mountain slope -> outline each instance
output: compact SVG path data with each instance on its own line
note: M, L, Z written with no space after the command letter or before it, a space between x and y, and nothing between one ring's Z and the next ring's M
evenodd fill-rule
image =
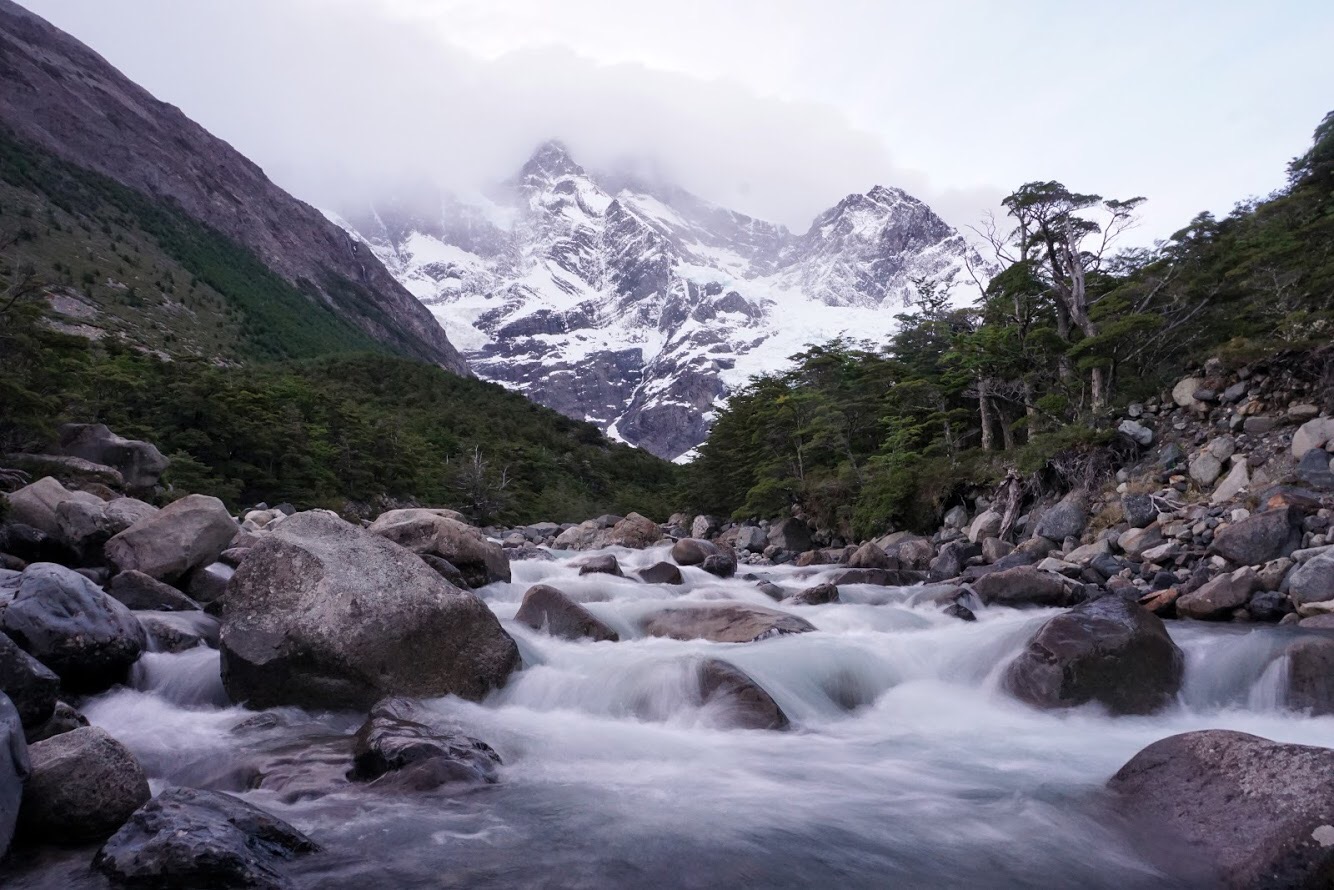
M705 437L717 406L753 374L775 369L807 344L844 336L876 340L895 330L894 316L915 292L915 279L963 282L966 264L985 276L987 268L966 242L923 203L900 190L881 187L849 196L818 217L804 235L712 204L678 188L585 171L558 141L541 144L519 172L484 199L472 201L417 188L411 200L391 198L330 217L365 241L407 288L430 306L479 375L517 389L536 400L667 458L687 456Z
M258 167L178 111L128 80L89 48L8 0L0 0L0 125L17 151L38 157L45 153L152 198L170 213L179 213L242 247L304 297L308 305L324 307L374 341L462 374L468 367L435 321L377 260L314 209L292 197L269 180Z

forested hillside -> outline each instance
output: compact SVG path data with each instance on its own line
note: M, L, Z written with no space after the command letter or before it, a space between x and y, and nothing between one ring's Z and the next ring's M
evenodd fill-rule
M1316 130L1312 147L1289 165L1287 187L1263 200L1244 202L1223 220L1204 213L1152 250L1122 248L1142 198L1114 199L1074 192L1059 182L1029 182L1005 199L1006 217L982 229L1003 269L970 306L926 281L890 343L835 342L807 350L787 373L756 378L723 409L691 472L690 497L699 509L741 516L776 516L797 507L822 526L862 538L892 525L924 528L937 522L941 508L966 487L998 480L1008 471L1070 475L1095 471L1090 457L1115 437L1110 421L1116 408L1159 392L1188 365L1214 355L1233 363L1280 350L1300 350L1329 342L1334 331L1334 118L1331 112Z

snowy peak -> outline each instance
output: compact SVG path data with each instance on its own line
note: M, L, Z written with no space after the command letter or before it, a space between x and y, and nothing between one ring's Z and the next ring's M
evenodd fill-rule
M776 370L803 347L839 336L876 340L889 336L916 279L955 282L967 265L982 266L967 244L924 203L899 189L880 186L847 197L819 215L804 235L709 202L669 183L586 170L558 140L540 144L518 172L485 200L414 189L412 201L386 196L372 207L344 208L341 221L364 240L407 287L427 305L466 354L475 372L666 458L688 457L705 437L718 405L754 374Z

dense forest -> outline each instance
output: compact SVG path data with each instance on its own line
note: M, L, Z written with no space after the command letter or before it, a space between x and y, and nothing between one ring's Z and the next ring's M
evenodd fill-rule
M691 470L689 497L703 510L740 517L776 516L798 507L821 526L862 538L892 526L926 528L965 487L993 483L1012 470L1029 476L1089 467L1077 457L1113 442L1113 419L1126 403L1154 397L1190 364L1211 356L1236 363L1272 352L1328 343L1334 333L1334 118L1331 112L1317 128L1311 148L1289 165L1287 186L1267 198L1243 203L1223 220L1202 213L1170 238L1147 249L1122 247L1142 199L1119 200L1074 192L1059 182L1028 182L1004 200L1005 217L980 227L1002 270L970 301L962 281L946 287L922 280L894 339L884 345L842 341L809 348L787 372L756 378L723 409Z

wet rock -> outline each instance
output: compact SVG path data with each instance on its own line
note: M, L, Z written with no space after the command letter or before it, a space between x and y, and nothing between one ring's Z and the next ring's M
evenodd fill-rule
M1207 620L1229 620L1236 609L1247 605L1259 586L1258 576L1253 568L1244 567L1231 573L1216 576L1194 591L1183 595L1176 602L1177 614L1183 617Z
M615 556L610 554L602 554L582 560L579 564L579 575L600 574L605 574L623 578L623 572Z
M74 843L104 839L121 827L134 811L150 798L149 786L142 768L127 748L100 728L89 726L65 732L29 746L31 770L25 787L20 815L20 830L49 843Z
M47 563L30 565L23 573L16 595L0 616L0 629L22 648L56 673L68 688L86 692L101 691L120 681L131 664L137 660L145 645L144 632L130 610L101 591L85 577L61 566Z
M1080 605L1047 621L1005 672L1005 687L1018 698L1040 708L1065 708L1096 701L1116 714L1146 714L1157 710L1173 699L1180 687L1184 664L1183 654L1172 641L1159 617L1117 596L1105 596Z
M662 539L662 532L659 526L651 520L637 513L632 513L618 522L601 537L600 546L619 546L635 549L643 549L656 543Z
M684 580L679 568L675 565L665 562L658 562L649 567L639 570L636 574L641 581L652 584L661 584L680 585Z
M59 449L62 454L77 457L114 468L120 472L128 488L137 491L152 491L170 462L152 443L126 439L112 432L104 424L65 424L59 429Z
M429 790L444 784L469 783L495 783L498 779L496 769L503 761L490 746L451 727L446 727L414 703L401 699L388 699L377 704L354 738L352 779L360 781L373 781L392 773L402 773L392 783L376 782L412 790Z
M1008 606L1060 606L1069 604L1069 593L1065 582L1058 576L1032 567L1022 566L983 575L974 584L974 589L984 604Z
M433 554L425 553L420 556L424 563L449 583L462 589L472 589L463 574L459 569L447 560Z
M647 635L681 640L704 639L716 642L740 643L757 641L780 635L813 631L815 627L803 619L791 614L759 606L742 603L716 603L667 608L646 617L642 626Z
M131 610L177 611L200 610L200 604L173 587L141 572L130 570L116 575L108 586L106 592Z
M284 704L311 707L368 706L386 695L438 696L452 693L475 701L503 683L519 661L517 648L490 610L475 594L452 587L409 551L379 535L368 533L328 513L314 511L290 516L256 546L231 581L221 637L223 683L232 699L262 708Z
M903 569L892 570L878 569L849 569L836 573L831 580L834 585L857 584L866 584L895 587L915 585L926 580L926 573Z
M1231 524L1215 534L1211 549L1234 564L1246 566L1258 566L1278 558L1290 555L1301 543L1300 512L1297 508L1286 508L1259 513Z
M1292 600L1298 607L1327 602L1334 600L1334 549L1312 557L1292 571L1288 578L1288 592Z
M556 588L540 584L532 587L526 592L520 607L515 617L516 621L534 629L567 639L586 638L601 641L619 641L619 635L581 605Z
M699 669L699 692L702 702L727 725L743 729L784 730L790 727L790 720L769 694L745 672L721 659L710 658L701 662Z
M121 572L136 570L162 581L176 581L192 569L214 562L235 536L237 527L226 507L216 498L200 495L188 495L110 538L104 548L106 559Z
M671 559L681 566L692 566L701 565L707 557L714 555L718 552L717 546L710 542L692 538L686 538L676 542L671 549L670 554Z
M461 571L469 587L477 588L491 583L511 580L509 561L501 545L488 540L481 531L457 519L455 512L418 508L387 511L378 517L367 530L419 554L431 554L446 560Z
M813 543L811 537L810 529L803 520L793 518L786 518L772 524L768 531L768 537L769 543L783 550L798 553L812 549Z
M1292 642L1285 651L1288 662L1287 705L1295 709L1305 710L1316 716L1334 714L1334 635L1314 635Z
M839 592L836 585L827 582L822 584L805 589L787 598L784 602L790 605L813 605L839 602Z
M40 725L51 717L59 691L60 681L56 674L22 649L5 634L0 633L0 692L7 696L18 713L25 731Z
M1225 730L1206 730L1175 735L1148 745L1121 768L1108 783L1118 809L1144 833L1162 839L1180 849L1193 850L1217 872L1204 886L1313 888L1327 886L1334 871L1334 828L1330 821L1334 808L1334 749L1277 743L1257 736Z
M699 566L706 572L721 578L730 578L736 573L738 565L735 555L729 550L720 547L719 552L707 556Z
M87 718L72 706L62 701L57 701L48 719L27 732L27 740L30 745L89 725Z
M872 542L866 542L859 547L847 561L847 567L854 568L899 569L898 560L893 560L878 546Z
M148 636L148 650L162 652L182 652L202 645L217 649L220 642L220 623L217 618L202 612L164 612L142 611L134 613Z
M1077 538L1082 535L1089 518L1087 493L1077 488L1068 494L1041 516L1034 530L1034 535L1058 542L1070 537Z
M945 614L960 620L971 622L976 621L976 617L972 610L960 603L955 602L950 604L943 610Z
M24 784L29 774L28 746L25 741L24 732L18 711L5 694L0 691L0 861L4 858L15 832L23 793Z
M259 890L277 890L291 886L283 865L297 857L319 851L320 847L292 826L235 797L220 792L171 787L133 813L127 823L97 852L92 867L119 884L135 887L255 888Z

